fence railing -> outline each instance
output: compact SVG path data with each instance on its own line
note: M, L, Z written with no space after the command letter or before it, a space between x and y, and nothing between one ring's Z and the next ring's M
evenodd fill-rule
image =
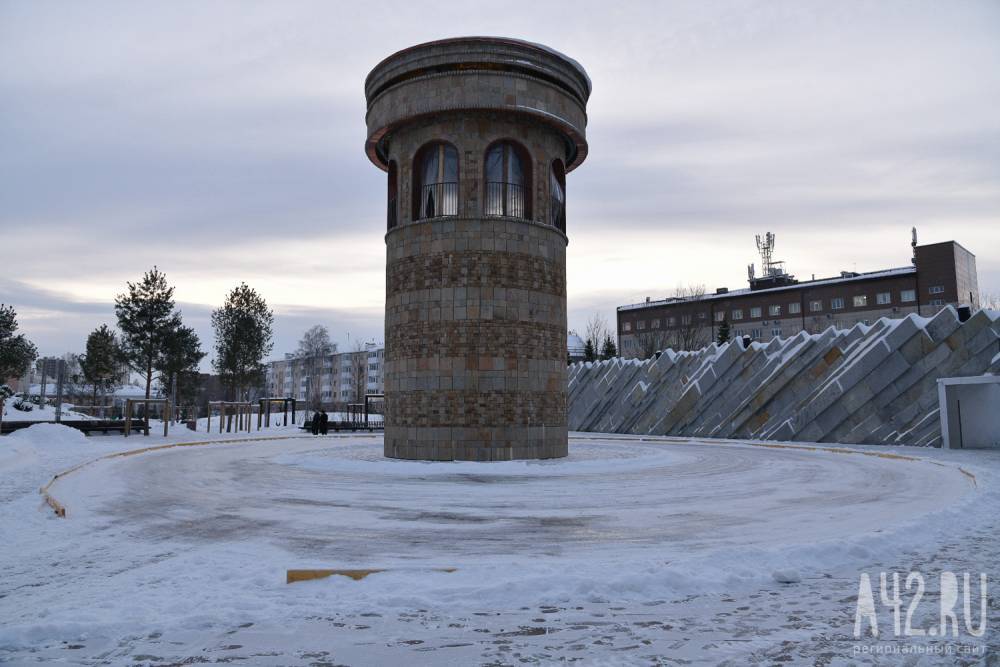
M456 216L458 212L458 182L441 182L425 185L421 189L421 196L417 219L424 219L445 216Z
M527 219L525 189L519 184L503 182L486 182L485 216L500 216Z

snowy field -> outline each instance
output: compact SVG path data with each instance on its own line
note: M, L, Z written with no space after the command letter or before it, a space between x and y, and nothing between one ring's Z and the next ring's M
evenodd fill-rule
M56 417L56 407L51 405L42 406L34 405L32 410L28 412L20 411L13 407L14 399L6 399L3 410L3 422L35 422L54 421ZM62 411L61 418L67 420L89 420L95 418L89 415L73 411L71 406L64 404Z
M894 637L886 614L879 640L852 636L860 573L921 571L931 585L942 570L988 574L997 586L1000 453L875 447L826 449L804 446L581 434L572 438L568 459L541 462L431 463L384 460L380 435L310 436L290 427L221 436L177 429L168 437L84 436L61 427L42 425L0 439L0 662L23 664L56 660L72 664L166 664L212 662L302 665L367 664L513 664L579 661L585 664L991 664L997 657L998 602L993 594L984 637ZM97 460L54 482L49 492L68 509L66 519L56 518L37 492L56 472L114 452L164 444L221 439L232 441ZM286 584L286 569L383 569L357 581L343 576ZM936 601L926 601L913 616L914 628L937 624ZM865 653L877 645L897 654Z

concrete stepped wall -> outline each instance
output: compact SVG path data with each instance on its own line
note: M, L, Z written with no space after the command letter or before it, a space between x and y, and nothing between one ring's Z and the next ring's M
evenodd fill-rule
M937 378L1000 373L1000 312L979 311L963 324L950 306L929 319L912 314L902 319L881 319L869 326L860 324L848 330L829 329L819 334L800 333L792 337L744 346L738 341L710 345L698 351L667 351L645 361L620 359L572 364L568 370L568 421L570 430L617 433L809 441L816 442L939 446L941 437L937 400Z

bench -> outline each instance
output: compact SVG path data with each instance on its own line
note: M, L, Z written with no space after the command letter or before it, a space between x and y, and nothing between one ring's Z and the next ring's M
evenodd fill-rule
M354 432L359 431L378 431L384 429L384 421L370 421L367 425L363 422L355 422L343 420L330 420L327 425L328 432L350 431ZM312 429L312 419L306 421L298 428L311 433Z

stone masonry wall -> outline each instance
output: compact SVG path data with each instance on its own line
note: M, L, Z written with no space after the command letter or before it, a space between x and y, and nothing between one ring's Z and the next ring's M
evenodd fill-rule
M929 318L910 315L900 320L880 319L870 326L860 325L844 330L831 328L819 334L800 333L789 338L775 338L766 344L752 343L745 349L740 341L712 345L694 352L665 351L657 358L642 361L618 359L570 366L568 390L568 422L570 430L620 433L839 443L940 446L941 436L936 379L943 377L1000 374L1000 312L980 311L962 324L951 306Z
M397 458L488 460L559 457L567 454L566 405L566 330L565 237L556 229L532 222L495 219L439 218L399 227L387 235L387 286L385 378L386 410L385 454Z

